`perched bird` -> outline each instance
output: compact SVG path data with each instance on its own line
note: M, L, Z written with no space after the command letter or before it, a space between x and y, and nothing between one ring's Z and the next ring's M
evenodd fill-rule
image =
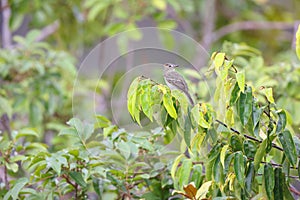
M164 64L164 78L166 83L171 90L177 89L183 92L187 97L191 105L194 105L193 99L191 97L189 93L187 84L182 75L181 75L177 72L176 72L175 68L179 66L174 64L169 63L165 63L167 64Z

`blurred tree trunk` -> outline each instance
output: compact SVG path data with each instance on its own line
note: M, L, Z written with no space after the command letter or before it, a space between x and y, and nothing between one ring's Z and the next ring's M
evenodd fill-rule
M10 48L11 46L11 32L9 26L9 22L11 14L11 10L9 4L8 5L8 0L1 0L1 14L2 12L1 19L1 37L2 47L5 48Z

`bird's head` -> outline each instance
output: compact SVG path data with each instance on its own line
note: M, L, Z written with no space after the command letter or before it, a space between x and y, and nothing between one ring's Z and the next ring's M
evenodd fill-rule
M178 67L180 67L178 65L170 63L167 63L163 65L166 71L167 70L173 70Z

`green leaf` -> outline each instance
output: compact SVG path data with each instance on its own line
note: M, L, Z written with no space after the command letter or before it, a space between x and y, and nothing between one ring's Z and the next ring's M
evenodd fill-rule
M96 115L96 121L94 127L95 129L100 128L105 128L110 126L111 124L111 122L104 116L100 115Z
M185 114L189 113L188 112L188 107L189 103L184 93L178 90L173 90L172 89L171 94L175 99L179 101L182 113Z
M287 117L286 118L286 113L285 111L281 109L282 110L277 111L278 116L278 120L276 126L276 134L280 133L281 132L285 129L286 125Z
M73 118L71 119L66 123L70 126L73 127L79 132L83 132L84 128L83 124L81 120L77 118Z
M245 188L248 193L251 194L253 182L255 177L254 163L252 162L250 163L249 164L249 165L247 169L245 183Z
M2 98L0 95L0 114L1 116L6 113L10 119L12 116L12 111L13 113L12 108L10 102L9 103L8 99Z
M259 107L256 101L255 103L253 100L252 112L252 116L253 126L255 128L259 122L264 109L263 107Z
M245 87L245 72L244 70L242 71L238 71L240 72L236 73L236 79L239 87L242 92L244 93Z
M214 165L213 166L213 173L212 171L213 179L214 179L216 183L222 183L225 181L223 180L224 178L222 165L220 161L220 156L218 156L215 161Z
M282 169L280 168L275 168L274 173L274 181L275 181L273 193L274 193L274 197L276 197L276 200L283 200L283 192L285 180L284 174L282 173Z
M153 103L151 97L151 86L152 85L148 84L144 86L143 87L143 91L141 95L140 94L141 106L143 111L146 116L152 121L153 119L153 112L152 107Z
M32 136L37 137L39 136L36 129L32 128L26 128L22 129L18 131L17 130L17 134L15 138L17 139L21 137L28 136Z
M267 99L270 103L274 103L275 102L273 96L273 92L272 88L266 88L265 90L264 88L265 97L266 95Z
M299 60L300 60L300 25L298 25L298 28L296 34L296 53Z
M220 155L220 161L223 167L224 169L225 167L225 159L227 150L229 147L229 145L224 145L221 150Z
M121 153L125 158L125 159L129 159L131 152L129 144L126 142L122 141L118 144L118 148Z
M234 158L234 171L239 184L243 189L245 185L245 173L244 158L242 152L236 152Z
M238 112L240 120L243 126L245 126L247 123L249 119L252 114L252 100L253 102L252 90L250 86L247 86L245 92L246 93L241 93L240 96L238 103Z
M87 17L88 21L92 21L96 19L97 15L98 15L104 11L110 4L110 1L90 1L92 2L96 2L91 5L93 6L88 6L88 4L85 5L90 8L89 13L88 11Z
M187 146L188 147L190 146L191 138L191 130L192 126L189 116L186 116L185 118L184 133L184 139Z
M139 86L140 78L141 77L136 77L138 78L134 79L130 86L128 90L127 97L128 101L127 99L127 104L128 110L131 116L134 118L134 116L137 114L135 113L140 111L136 110L136 103L137 93L136 93Z
M40 103L37 101L32 101L30 104L30 109L29 107L30 111L29 116L30 124L33 126L39 126L42 122L43 117L42 114L43 114L41 108Z
M192 167L192 165L193 165L191 160L189 159L187 159L183 161L179 171L178 170L179 175L178 173L179 181L178 179L179 187L181 190L183 186L188 184L191 171Z
M15 173L18 171L19 167L17 163L6 163L5 166L6 166L8 170L10 170Z
M58 175L59 177L61 173L61 163L59 162L58 161L53 155L52 157L48 157L46 158L47 164L47 165L53 169Z
M23 178L19 178L15 183L13 187L8 191L4 197L4 200L6 200L10 199L10 197L14 200L19 199L18 197L21 190L28 182L28 179L24 177Z
M178 26L177 25L176 21L172 20L165 20L158 22L157 26L158 28L167 29L174 29Z
M268 142L266 138L265 140L263 140L258 149L256 152L254 159L254 166L256 172L258 170L263 157L264 157L266 153L267 143Z
M245 140L243 146L243 150L246 156L252 158L254 158L257 148L257 144L252 141L248 140Z
M233 159L234 155L235 154L230 154L227 156L226 157L225 161L224 166L225 164L224 170L224 174L227 174L231 166L231 163Z
M268 199L274 199L273 193L274 185L275 187L274 172L271 164L267 163L266 165L265 163L263 176L264 184L263 183L264 187L264 188L267 195Z
M241 151L243 147L242 143L239 137L240 136L234 135L232 135L230 139L230 145L232 149L234 152L239 151Z
M297 162L297 157L296 148L291 134L289 130L286 130L281 133L278 134L280 142L281 143L285 154L292 165L295 166Z
M238 84L236 81L236 84L235 84L233 89L232 90L230 98L230 102L229 105L232 106L236 103L240 95L241 90L240 89Z
M87 184L83 178L82 174L79 172L74 171L70 171L69 174L72 179L79 185L84 188L88 187L87 186Z
M104 138L106 138L111 135L114 131L117 131L117 127L114 125L112 125L103 129L103 134Z
M193 165L193 170L191 179L192 180L190 181L195 183L195 187L198 188L199 188L201 183L203 179L202 172L203 169L201 164L195 164L197 165Z
M88 124L90 123L84 125L84 129L82 134L82 138L84 142L85 141L89 139L94 132L94 125L92 124Z
M64 128L66 129L62 129L59 133L58 136L66 135L72 137L76 137L77 138L78 137L77 132L75 128Z
M172 95L171 97L170 93L165 93L163 96L163 104L166 109L168 113L172 118L177 119L177 113L175 108L173 104Z

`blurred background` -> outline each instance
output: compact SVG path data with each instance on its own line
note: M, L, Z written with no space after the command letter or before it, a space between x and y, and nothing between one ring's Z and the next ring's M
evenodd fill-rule
M107 116L115 123L122 126L132 122L126 108L126 100L127 90L132 79L139 75L145 75L159 82L163 82L161 64L168 61L174 62L185 67L180 69L191 85L191 91L198 94L198 98L209 102L212 85L203 77L211 53L215 51L225 51L229 58L234 58L237 67L246 68L248 80L254 87L269 86L274 88L274 95L279 105L286 108L293 119L294 127L300 127L300 115L296 108L300 108L299 81L299 69L294 51L295 43L295 34L300 18L300 0L246 0L242 1L228 0L146 0L49 0L43 1L1 0L1 50L0 55L1 113L8 113L9 122L14 121L13 127L21 127L27 124L38 127L46 133L41 136L46 142L48 136L61 129L65 122L74 115L86 119L92 119L95 113Z

